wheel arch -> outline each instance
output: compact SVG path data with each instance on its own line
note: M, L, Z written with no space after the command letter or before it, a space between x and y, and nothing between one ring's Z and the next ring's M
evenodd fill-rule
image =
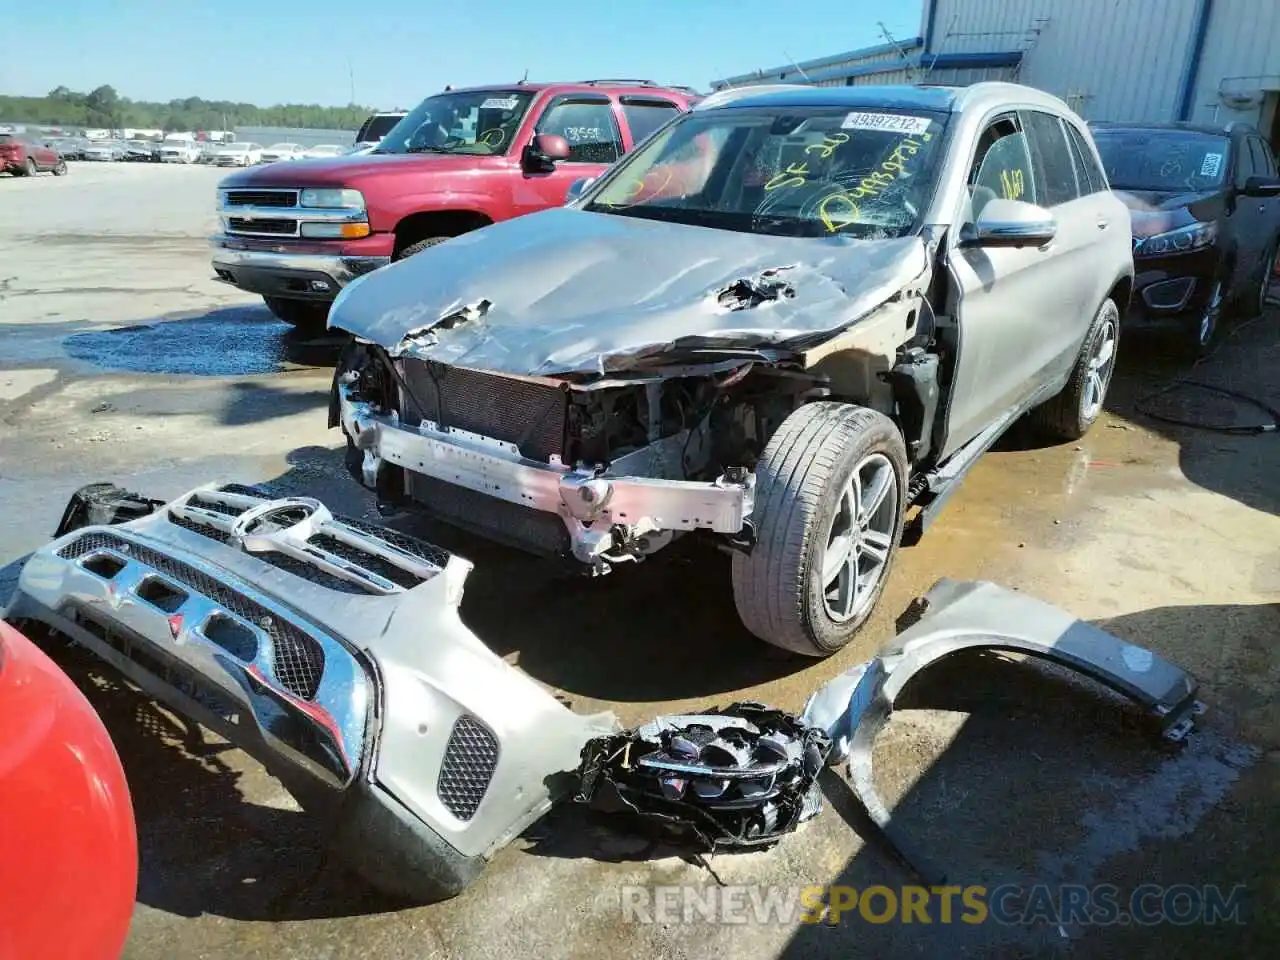
M422 211L409 214L398 221L395 227L395 246L393 256L408 247L422 240L437 236L456 236L493 223L493 219L486 214L475 210L461 208L457 209Z

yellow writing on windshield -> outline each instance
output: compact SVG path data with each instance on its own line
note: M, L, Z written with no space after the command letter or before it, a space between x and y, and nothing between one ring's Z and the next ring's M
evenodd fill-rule
M652 168L641 178L633 178L627 182L623 199L615 201L600 201L601 205L616 208L621 208L634 205L639 202L639 198L649 189L649 178L663 177L661 184L655 188L649 191L649 198L659 195L671 184L674 176L674 170L669 166L664 169L660 168Z
M857 202L844 192L835 192L823 198L818 207L818 214L820 219L829 232L833 233L846 226L860 221L860 210Z
M1016 168L1014 169L1004 169L1000 171L1000 179L1004 199L1018 200L1025 194L1025 176L1023 170Z
M932 135L926 132L920 135L919 139L909 136L900 141L889 155L880 165L879 169L864 177L848 192L851 199L855 200L867 197L874 197L908 171L909 159L918 153L923 143L930 141Z
M766 192L786 187L805 185L808 166L807 162L790 164L784 171L777 174L764 184L764 188Z
M842 133L838 133L824 137L821 143L807 145L804 150L806 154L817 152L822 159L828 159L837 148L850 140L849 135Z

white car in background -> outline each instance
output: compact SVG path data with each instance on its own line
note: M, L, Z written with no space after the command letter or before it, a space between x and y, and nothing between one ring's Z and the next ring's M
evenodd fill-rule
M124 159L125 151L123 145L117 141L96 141L88 144L84 150L84 159L88 161L118 161Z
M346 153L350 148L346 146L335 144L323 144L313 146L305 150L302 156L305 159L327 158L340 156Z
M406 116L407 112L398 110L378 112L367 118L357 133L354 144L346 153L353 155L365 154L370 153L385 136Z
M303 157L305 150L302 145L295 143L278 143L267 147L261 151L261 162L267 163L285 160L295 160Z
M202 152L201 146L193 140L181 139L166 139L161 146L161 161L165 163L178 163L189 164L198 161Z
M211 156L211 163L217 166L241 166L245 167L261 163L263 154L261 145L254 143L242 142L222 145L214 149Z

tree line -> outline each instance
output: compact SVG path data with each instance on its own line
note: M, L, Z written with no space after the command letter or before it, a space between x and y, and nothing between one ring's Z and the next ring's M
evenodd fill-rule
M85 94L59 86L43 97L23 97L0 95L0 120L68 127L121 129L126 127L172 131L213 130L249 126L355 130L373 110L354 104L341 107L331 107L314 104L287 104L268 107L225 101L207 101L197 97L172 100L166 103L133 100L119 96L113 87L105 84Z

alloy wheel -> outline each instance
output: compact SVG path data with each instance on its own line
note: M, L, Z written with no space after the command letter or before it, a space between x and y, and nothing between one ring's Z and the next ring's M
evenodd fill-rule
M841 492L822 558L822 581L825 610L834 622L846 622L859 616L874 598L887 567L893 543L898 508L897 475L890 460L881 453L871 453L855 467Z
M1094 339L1092 354L1089 359L1087 377L1081 397L1081 410L1084 421L1091 423L1101 412L1114 367L1117 341L1117 324L1114 316L1109 312L1104 318Z

